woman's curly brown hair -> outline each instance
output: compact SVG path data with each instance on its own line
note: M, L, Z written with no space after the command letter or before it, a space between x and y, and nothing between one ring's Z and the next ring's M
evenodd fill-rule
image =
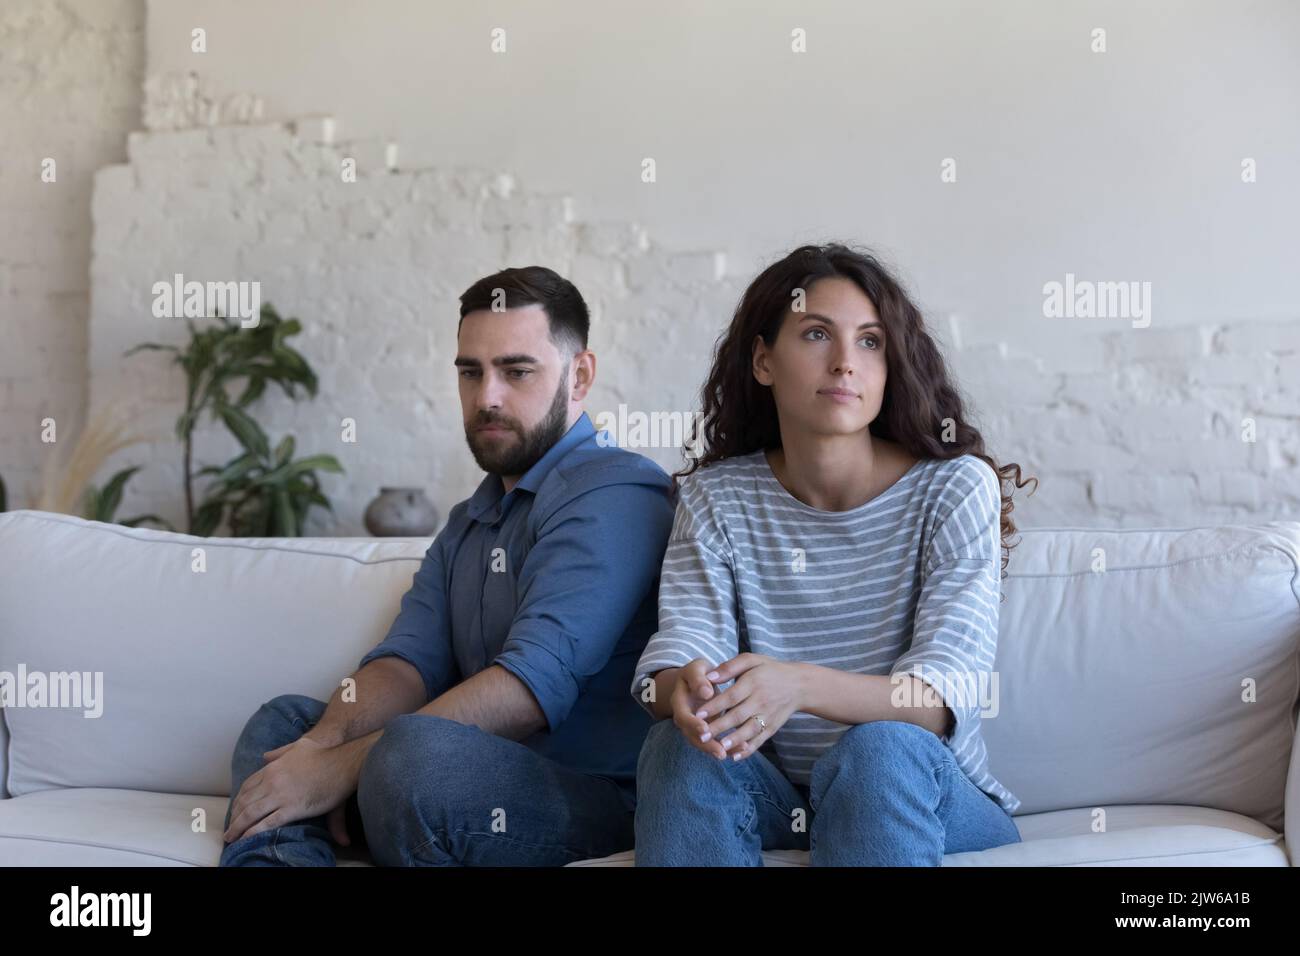
M1013 491L1039 479L1021 477L1021 467L1015 463L999 466L986 452L982 435L968 422L965 407L938 348L925 327L923 317L892 273L871 254L837 243L801 246L763 271L745 290L729 327L715 344L712 368L702 391L702 411L691 444L700 448L702 426L703 453L673 475L675 485L698 468L725 459L782 447L778 418L771 390L757 381L752 372L752 344L759 334L770 348L790 308L797 289L806 292L816 280L838 276L854 282L872 302L886 330L887 377L881 410L869 427L870 435L895 442L919 459L952 459L968 453L985 461L998 477L1001 494L1002 577L1006 571L1016 527L1011 517Z

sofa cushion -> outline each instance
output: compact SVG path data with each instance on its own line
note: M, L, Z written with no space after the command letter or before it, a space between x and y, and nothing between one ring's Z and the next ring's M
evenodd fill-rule
M85 717L85 709L8 707L8 786L12 797L56 787L102 787L182 793L229 794L233 746L246 721L264 702L287 692L326 698L384 636L430 542L426 539L253 539L201 538L150 529L134 529L40 511L0 513L0 670L103 672L102 716ZM203 549L204 572L195 570L195 548Z
M1090 809L1067 810L1015 817L1023 841L982 851L948 854L941 865L945 866L1290 866L1281 835L1247 817L1223 811L1190 806L1106 806L1106 830L1096 833L1093 828L1094 815ZM764 851L764 866L808 866L809 854L803 851ZM575 862L568 866L633 866L633 850L602 858Z
M0 802L0 866L19 865L176 865L217 866L222 848L222 828L228 800L220 797L104 789L68 789L37 792ZM1106 830L1093 832L1093 813L1082 809L1016 817L1023 843L944 857L943 866L1142 866L1288 866L1281 835L1244 816L1211 809L1180 806L1106 806ZM764 854L765 866L807 866L808 854L796 851L772 851ZM631 866L632 850L604 858L576 862L569 866ZM368 854L348 848L338 851L338 865L371 866ZM193 831L196 808L206 813L204 832Z
M218 859L228 798L107 789L63 789L40 791L0 802L0 866L213 866ZM195 809L203 809L205 832L194 832Z
M983 722L992 771L1022 800L1020 815L1116 804L1186 804L1244 814L1278 830L1300 694L1300 595L1296 594L1300 522L1195 529L1029 529L1012 553L1000 620L997 712ZM9 790L16 796L54 787L103 787L188 793L229 794L229 756L243 723L265 700L290 691L325 698L385 632L429 542L421 539L207 539L29 511L0 514L0 670L103 671L104 715L86 719L80 710L9 708ZM191 571L195 547L205 548L206 572ZM1092 570L1098 555L1105 555L1105 572Z
M7 784L8 744L8 735L4 710L0 707L0 800L8 796Z
M1011 556L1000 615L998 714L982 721L993 774L1021 799L1020 815L1107 804L1183 804L1216 808L1252 817L1278 831L1282 828L1284 793L1300 695L1300 521L1186 529L1034 529L1024 531Z

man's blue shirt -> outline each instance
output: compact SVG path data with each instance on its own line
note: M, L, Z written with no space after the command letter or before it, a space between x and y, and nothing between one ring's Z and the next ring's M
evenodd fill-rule
M488 474L470 499L456 505L425 555L386 638L361 660L361 666L383 656L396 656L414 665L422 676L430 701L492 663L505 667L529 688L545 715L548 726L520 742L536 752L575 770L631 781L651 718L627 693L640 653L657 627L658 578L674 514L673 482L655 462L610 443L602 447L590 418L584 413L506 495L500 477Z

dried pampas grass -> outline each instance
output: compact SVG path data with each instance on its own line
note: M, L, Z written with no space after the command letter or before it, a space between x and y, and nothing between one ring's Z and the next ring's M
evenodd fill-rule
M121 449L149 440L149 436L125 433L126 423L120 405L110 402L100 406L81 431L67 456L62 451L67 443L56 440L42 468L39 494L30 507L37 510L80 516L86 491L91 481L110 455Z

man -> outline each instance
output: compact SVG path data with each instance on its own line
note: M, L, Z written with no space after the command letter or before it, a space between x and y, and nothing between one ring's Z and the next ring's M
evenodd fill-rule
M359 662L353 702L339 687L327 704L301 695L283 695L263 705L244 728L232 760L233 798L228 812L221 865L333 865L335 844L350 845L359 828L372 857L382 865L557 865L632 848L636 761L651 719L626 692L641 651L657 624L657 580L673 517L672 481L654 462L600 439L582 405L595 377L595 355L587 349L588 310L576 287L547 268L504 269L477 282L462 295L456 360L466 438L476 462L488 473L471 498L455 506L423 559L386 638Z

